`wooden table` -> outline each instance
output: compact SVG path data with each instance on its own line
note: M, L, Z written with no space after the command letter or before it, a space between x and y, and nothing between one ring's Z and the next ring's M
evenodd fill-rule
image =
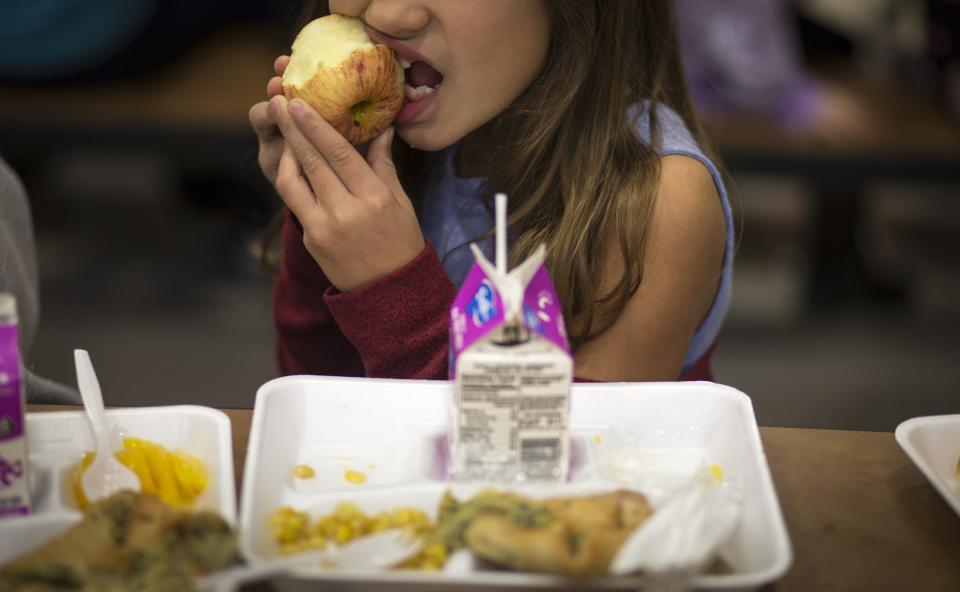
M960 520L898 446L892 433L863 432L763 427L760 432L794 550L794 563L784 577L765 590L806 592L903 590L960 591ZM239 491L253 411L246 409L226 409L233 428L233 451L236 482ZM29 406L30 411L65 409L51 406Z

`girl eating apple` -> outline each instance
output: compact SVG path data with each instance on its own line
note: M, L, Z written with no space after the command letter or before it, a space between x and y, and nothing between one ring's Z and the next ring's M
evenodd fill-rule
M391 48L405 64L405 98L394 123L360 152L302 99L287 100L281 92L281 78L289 58L279 57L267 88L270 99L251 108L250 118L260 142L259 163L285 203L280 267L273 294L278 356L281 372L404 378L447 378L448 309L473 260L468 244L476 240L490 256L493 192L509 194L510 262L523 261L540 243L548 245L547 266L563 306L578 379L605 381L711 379L710 357L730 300L734 236L731 209L719 171L706 148L686 90L670 2L631 0L329 0L329 11L362 20L371 39Z

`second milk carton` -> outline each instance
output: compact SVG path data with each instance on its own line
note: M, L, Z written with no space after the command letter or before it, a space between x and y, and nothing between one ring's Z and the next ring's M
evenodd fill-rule
M476 245L471 245L477 260L464 282L450 310L450 376L454 383L454 404L452 408L451 475L454 479L498 481L566 481L570 459L570 447L568 429L569 395L573 371L573 364L560 304L543 262L546 250L542 246L529 258L508 273L500 271L486 259Z
M18 324L16 302L12 294L0 292L0 519L30 514L29 480L28 476L27 435L25 429L25 406L18 338Z

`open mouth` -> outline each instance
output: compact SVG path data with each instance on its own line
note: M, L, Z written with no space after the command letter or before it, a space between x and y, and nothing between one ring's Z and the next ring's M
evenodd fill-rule
M415 102L422 100L434 92L439 87L443 80L442 74L427 63L419 60L411 63L401 58L401 65L403 66L405 75L404 92L405 97L408 101Z

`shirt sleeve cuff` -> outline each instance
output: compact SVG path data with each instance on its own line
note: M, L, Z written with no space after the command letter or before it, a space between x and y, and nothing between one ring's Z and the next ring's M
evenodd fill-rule
M368 376L403 378L446 378L447 366L448 324L449 308L456 294L456 288L448 277L434 248L428 241L416 258L392 273L372 283L348 292L341 292L332 286L325 291L324 300L344 334L360 352Z

